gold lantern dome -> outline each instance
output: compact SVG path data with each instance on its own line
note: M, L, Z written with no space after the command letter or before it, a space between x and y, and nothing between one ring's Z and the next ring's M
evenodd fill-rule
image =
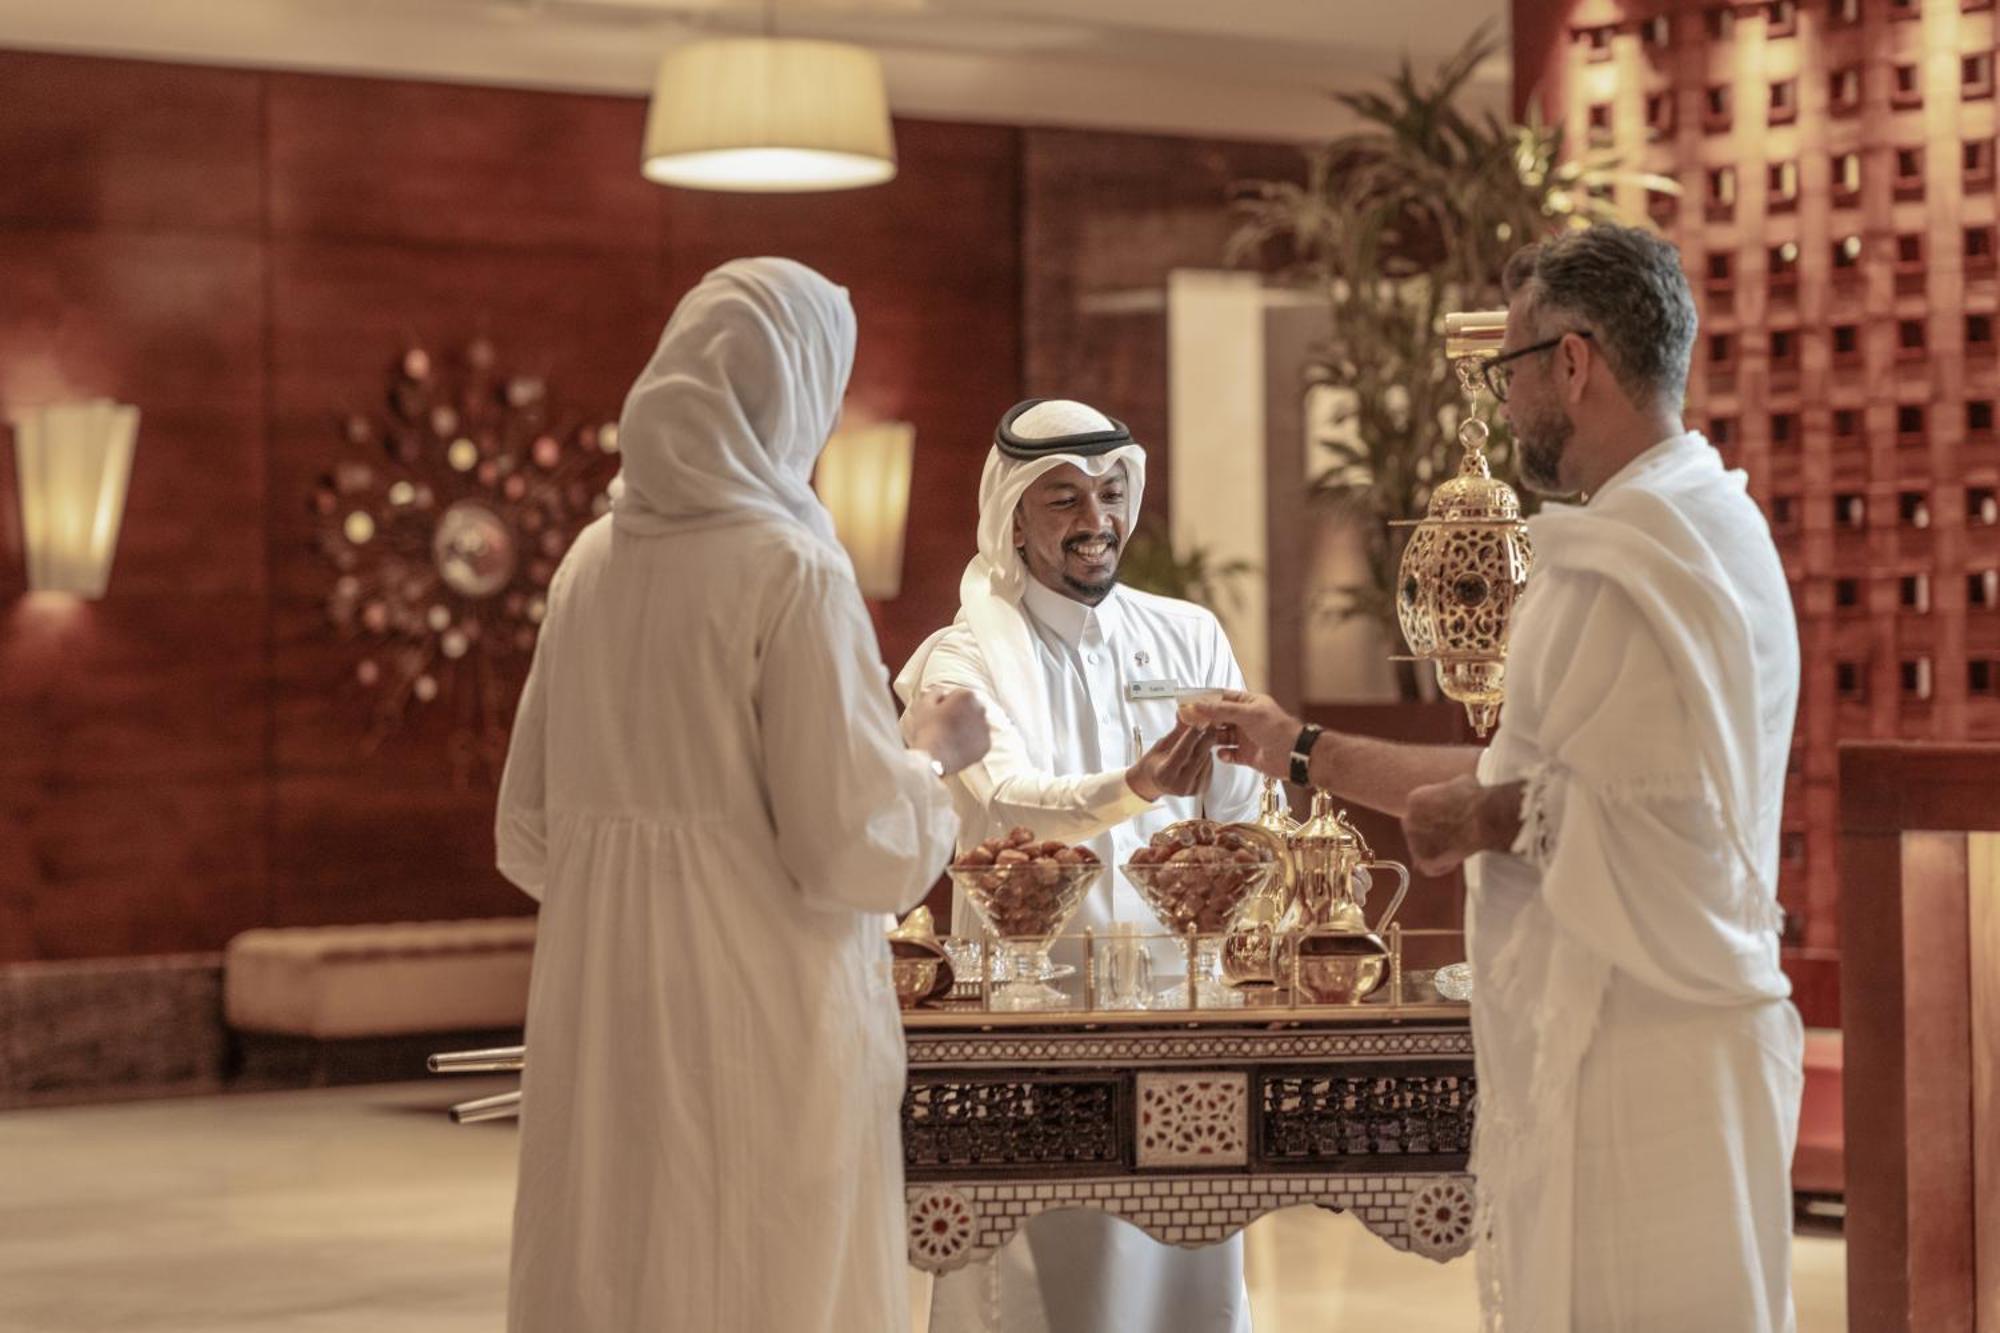
M1516 493L1508 484L1490 476L1490 467L1482 453L1467 453L1460 473L1435 488L1427 510L1427 517L1445 521L1513 522L1520 519L1520 503Z
M1504 697L1505 658L1512 615L1532 570L1533 554L1516 491L1493 475L1484 451L1490 428L1476 416L1480 363L1496 354L1505 328L1505 311L1483 311L1446 316L1447 351L1469 406L1457 436L1465 451L1458 474L1435 487L1424 518L1408 525L1414 529L1403 551L1397 586L1397 614L1411 656L1399 660L1432 661L1442 693L1464 706L1477 735L1484 737L1495 727Z

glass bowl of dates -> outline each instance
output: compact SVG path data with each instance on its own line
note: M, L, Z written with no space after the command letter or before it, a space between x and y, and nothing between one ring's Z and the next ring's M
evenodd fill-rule
M1257 826L1200 819L1179 822L1158 833L1121 869L1164 927L1183 941L1190 931L1197 935L1194 956L1188 960L1200 1007L1224 1007L1242 1002L1239 994L1224 982L1221 966L1222 940L1243 904L1279 870L1282 849L1274 835ZM1162 992L1159 1003L1185 1005L1185 992Z
M1101 879L1106 868L1089 849L1036 838L1030 830L1018 827L1003 837L990 839L962 853L948 870L955 885L963 890L997 941L994 974L1007 978L994 992L994 1007L1010 1009L1057 1007L1067 1002L1065 995L1041 979L1053 970L1047 955L1054 938L1064 930L1093 886Z

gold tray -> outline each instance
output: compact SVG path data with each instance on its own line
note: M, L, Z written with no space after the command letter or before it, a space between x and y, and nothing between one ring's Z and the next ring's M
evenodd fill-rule
M1404 988L1404 940L1421 937L1463 937L1463 931L1422 928L1406 930L1398 923L1388 928L1389 972L1381 993L1388 997L1335 1006L1296 999L1290 989L1245 991L1242 1006L1198 1006L1191 985L1186 1006L1155 1005L1144 1008L1101 1009L1096 1003L1095 956L1099 941L1092 929L1055 938L1082 943L1083 955L1070 982L1071 1004L1019 1010L990 1008L991 974L960 978L961 984L982 989L988 998L954 998L928 1002L901 1012L905 1029L914 1031L1019 1029L1023 1028L1242 1027L1264 1028L1366 1026L1405 1021L1469 1020L1470 1003L1435 997L1413 1002L1401 999ZM1123 941L1170 942L1187 946L1190 958L1199 934L1178 935L1161 931L1120 937ZM990 932L982 932L982 959L990 959L993 941Z
M1084 1030L1118 1028L1254 1028L1259 1029L1369 1027L1405 1022L1470 1022L1469 1004L1444 1001L1420 1004L1363 1003L1358 1005L1243 1006L1239 1008L1114 1010L1059 1009L1013 1012L982 1009L974 1002L952 1002L902 1012L904 1029L914 1031L1056 1028Z

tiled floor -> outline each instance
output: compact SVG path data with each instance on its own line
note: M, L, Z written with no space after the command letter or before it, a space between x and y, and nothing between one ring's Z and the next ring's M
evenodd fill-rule
M15 1333L494 1333L501 1327L514 1145L510 1123L454 1128L441 1114L446 1103L505 1088L507 1081L441 1080L437 1083L0 1113L0 1328ZM1250 1230L1246 1261L1259 1333L1393 1327L1400 1333L1466 1333L1475 1327L1472 1264L1441 1265L1390 1250L1349 1218L1302 1209L1263 1220ZM1838 1239L1802 1238L1796 1244L1801 1333L1837 1333L1844 1328L1844 1251Z
M1315 1210L1294 1210L1253 1226L1248 1233L1245 1261L1257 1333L1332 1333L1340 1329L1394 1329L1398 1333L1470 1333L1478 1328L1473 1266L1469 1259L1443 1266L1385 1246L1348 1218ZM1799 1236L1794 1240L1795 1296L1799 1314L1799 1333L1845 1333L1845 1244L1836 1236Z

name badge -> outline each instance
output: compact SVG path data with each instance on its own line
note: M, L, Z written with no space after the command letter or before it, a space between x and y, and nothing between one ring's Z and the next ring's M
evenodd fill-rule
M1175 700L1181 692L1181 686L1172 679L1157 680L1136 680L1128 682L1125 692L1126 699L1130 702L1157 700Z

